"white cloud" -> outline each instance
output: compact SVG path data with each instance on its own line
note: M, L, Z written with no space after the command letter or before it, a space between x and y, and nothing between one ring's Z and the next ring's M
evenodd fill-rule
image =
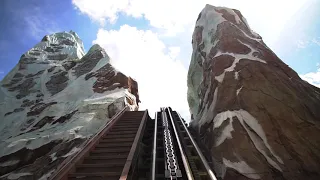
M122 25L118 31L101 29L98 31L97 38L93 43L97 43L104 47L109 55L112 59L112 64L122 72L132 77L137 80L139 88L139 92L142 103L140 105L141 109L150 109L150 115L153 116L154 111L158 111L160 107L170 106L179 112L183 114L184 117L188 117L187 90L187 69L182 65L180 60L176 58L180 48L174 47L167 48L164 43L160 40L158 35L150 30L145 31L126 25Z
M204 0L200 0L200 2L188 0L177 0L173 1L169 0L159 0L155 1L145 0L107 0L109 1L101 0L74 0L72 1L76 8L93 19L103 24L107 21L113 23L118 17L119 13L123 13L127 15L132 17L139 18L143 17L147 19L153 27L165 30L167 34L173 35L177 32L182 32L186 26L190 26L194 24L198 14L205 5Z
M306 81L313 85L319 87L320 89L320 70L319 63L317 63L318 68L319 67L317 71L315 72L310 72L306 74L300 75L301 78Z
M305 38L305 40L303 40L301 39L296 41L296 44L298 48L302 49L306 48L311 45L316 45L320 46L320 40L319 36L318 38L312 38L308 37L310 38Z
M33 15L25 16L24 19L26 23L28 28L28 33L29 31L30 35L36 39L41 39L44 35L49 34L51 34L59 31L57 26L58 25L54 23L54 21L48 19L43 16L38 14L39 15Z
M180 47L169 47L169 55L172 59L176 59L180 53Z
M307 47L310 43L309 41L305 40L306 41L302 40L299 40L295 43L297 43L297 47L301 49L303 49Z
M304 4L310 3L314 0L305 1L295 0L284 0L280 1L276 0L262 1L257 2L256 0L245 0L241 1L237 0L218 0L214 1L210 0L177 0L173 1L169 0L156 0L152 1L148 0L78 0L72 0L73 4L83 13L86 14L93 19L100 22L106 22L104 21L115 22L120 12L130 16L138 18L143 16L145 18L149 21L151 26L165 31L167 35L177 35L175 33L192 30L198 15L205 4L211 4L217 6L224 6L240 10L248 21L252 29L260 34L269 45L275 43L281 32L286 24ZM191 31L190 33L188 38L191 38Z
M53 16L53 15L46 12L45 9L50 8L49 5L44 5L40 6L39 4L30 3L26 5L27 4L22 4L24 5L17 3L19 4L15 4L14 8L8 10L12 12L13 19L18 22L12 22L19 24L23 23L25 29L26 35L28 35L33 38L39 40L45 35L55 33L60 31L60 29L58 25L55 20L57 18Z
M192 32L198 15L205 6L205 4L211 4L217 6L224 6L240 10L248 22L251 28L262 36L264 40L272 49L281 33L295 33L293 32L282 32L285 28L286 23L295 15L303 5L312 1L288 0L284 0L280 1L276 0L263 1L249 0L217 0L215 1L209 0L115 0L72 0L75 7L82 13L87 15L93 20L99 22L102 26L107 22L114 23L121 14L137 18L145 18L149 24L151 30L138 30L137 28L124 25L117 31L100 29L94 42L98 43L106 49L108 53L113 59L113 63L118 69L135 78L139 84L139 91L142 101L141 108L157 109L161 106L171 106L181 112L186 118L189 111L186 95L187 89L186 81L187 75L187 67L190 61Z
M317 45L320 46L320 37L316 38L313 38L311 41Z
M72 2L75 6L78 9L83 13L88 15L88 16L94 20L98 21L103 26L106 20L112 23L116 21L118 15L116 14L122 11L125 11L128 5L128 1L126 0L72 0Z

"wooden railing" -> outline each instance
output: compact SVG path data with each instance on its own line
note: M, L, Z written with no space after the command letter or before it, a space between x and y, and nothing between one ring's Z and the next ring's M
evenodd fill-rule
M132 145L128 156L119 180L127 180L129 177L129 172L132 164L134 160L134 158L137 154L139 143L141 140L144 130L146 122L148 118L148 110L146 110L142 118L142 120L137 131L135 138Z
M120 118L124 113L124 112L129 110L130 108L127 106L124 108L111 118L111 120L106 123L95 135L91 137L87 140L78 148L82 149L80 150L76 153L74 155L70 156L63 161L58 167L54 174L48 179L53 180L66 180L67 178L68 173L72 172L75 168L76 163L81 162L84 158L95 146L99 141L99 140L103 135L109 131L110 131L113 126Z

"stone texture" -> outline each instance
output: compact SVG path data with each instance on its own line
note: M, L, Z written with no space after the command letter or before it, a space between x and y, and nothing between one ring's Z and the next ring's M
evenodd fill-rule
M19 180L26 180L39 179L48 172L49 172L54 168L58 166L66 157L63 156L70 152L73 148L78 146L83 143L83 139L78 138L71 141L62 142L62 140L58 141L54 141L44 145L34 150L30 150L25 148L18 151L8 156L0 157L0 163L7 161L18 160L20 161L16 164L2 168L1 167L0 174L4 174L13 170L17 169L17 167L23 167L16 171L16 173L29 173L28 175L20 177ZM0 178L2 180L4 180L8 178Z
M13 91L19 92L18 93L16 96L17 99L20 99L29 95L29 94L34 92L34 90L32 90L32 89L36 83L35 83L33 78L27 78L29 79L25 79L21 84L18 84L18 85L8 89L8 90L12 92Z
M77 63L73 61L68 61L63 64L61 65L66 69L64 70L68 71L76 65Z
M45 117L40 120L40 121L36 123L30 131L31 131L42 128L42 127L48 123L50 123L54 121L54 117L52 116L45 116Z
M136 102L140 102L138 91L138 86L136 81L135 81L131 78L126 76L122 73L117 71L112 65L108 63L104 66L95 72L91 73L88 73L85 77L86 81L87 80L93 77L96 77L97 79L93 87L93 91L98 93L102 93L106 91L110 91L113 90L117 88L124 88L126 89L136 97Z
M39 115L43 110L52 105L57 104L57 102L52 102L48 103L38 103L30 108L30 110L27 114L27 116L32 116Z
M56 67L54 66L51 67L46 71L50 72L54 71Z
M213 168L219 178L229 180L261 179L270 180L275 179L288 180L311 179L320 179L320 102L320 89L309 84L301 79L298 74L277 57L265 44L260 36L252 31L247 24L244 18L238 10L216 7L207 5L199 15L193 35L193 52L188 74L188 100L193 119L191 125L198 133L199 141L205 145L214 162Z
M53 122L53 124L59 123L63 123L70 119L71 119L71 117L78 111L76 110L72 112L63 116L59 117L58 119Z
M108 58L108 57L105 51L100 46L96 48L92 47L86 55L82 58L80 63L74 68L75 72L75 75L78 77L82 75L90 72L102 58ZM98 46L97 44L96 46Z
M50 60L59 60L60 61L66 59L68 56L68 54L58 54L54 55L48 55L47 59L48 58Z
M67 75L68 73L64 71L64 72L59 73L54 75L50 77L50 79L46 84L46 86L48 90L51 94L52 95L54 95L61 91L67 87L69 78L68 77Z
M40 70L42 71L38 71L37 73L33 74L29 74L26 76L24 77L27 78L32 78L40 75L44 73L44 70Z

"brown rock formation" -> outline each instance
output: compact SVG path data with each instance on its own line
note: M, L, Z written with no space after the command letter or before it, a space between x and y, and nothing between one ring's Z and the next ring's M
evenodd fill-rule
M188 75L188 100L193 119L192 126L198 129L201 141L210 149L214 164L214 169L218 177L225 179L284 179L289 180L312 179L320 179L320 89L309 84L301 79L296 72L289 67L282 61L266 46L261 37L252 31L239 11L232 9L216 7L207 5L200 14L197 21L193 37L193 52Z

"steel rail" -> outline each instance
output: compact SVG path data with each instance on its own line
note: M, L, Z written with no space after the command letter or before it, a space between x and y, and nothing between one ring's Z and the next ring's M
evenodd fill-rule
M156 157L157 159L156 155L157 156L156 152L157 148L156 150L157 146L157 118L158 118L157 116L158 112L155 112L155 118L154 133L153 146L153 150L152 165L152 173L151 180L155 180L156 174Z
M49 179L49 180L53 180L53 179L57 180L61 180L65 179L68 173L73 167L81 158L81 157L85 155L85 153L89 152L92 147L97 143L99 139L109 128L111 126L122 116L125 111L129 110L129 109L128 105L116 114L104 125L100 128L96 134L89 138L83 143L78 147L82 150L80 150L76 153L74 155L70 156L63 161L58 167L56 171L54 173Z
M162 108L162 121L164 129L163 128L164 134L164 140L165 154L166 152L165 159L165 165L166 171L170 171L169 172L169 174L166 174L166 172L165 173L165 177L168 178L167 175L171 176L170 177L170 179L176 179L182 175L179 166L177 158L175 151L176 150L173 144L173 141L170 129L169 128L169 124L168 119L166 115L165 108Z
M181 155L181 158L183 162L187 177L188 177L188 180L193 180L194 178L192 174L190 166L187 159L184 151L183 150L178 134L174 124L172 116L169 108L166 108L168 111L170 118L171 122L174 132L177 142Z
M192 143L192 144L195 148L207 172L210 177L211 180L217 180L207 161L203 155L201 151L196 143L189 132L186 126L182 120L182 119L179 113L177 113L179 117L179 119L182 123L182 124L190 139Z

